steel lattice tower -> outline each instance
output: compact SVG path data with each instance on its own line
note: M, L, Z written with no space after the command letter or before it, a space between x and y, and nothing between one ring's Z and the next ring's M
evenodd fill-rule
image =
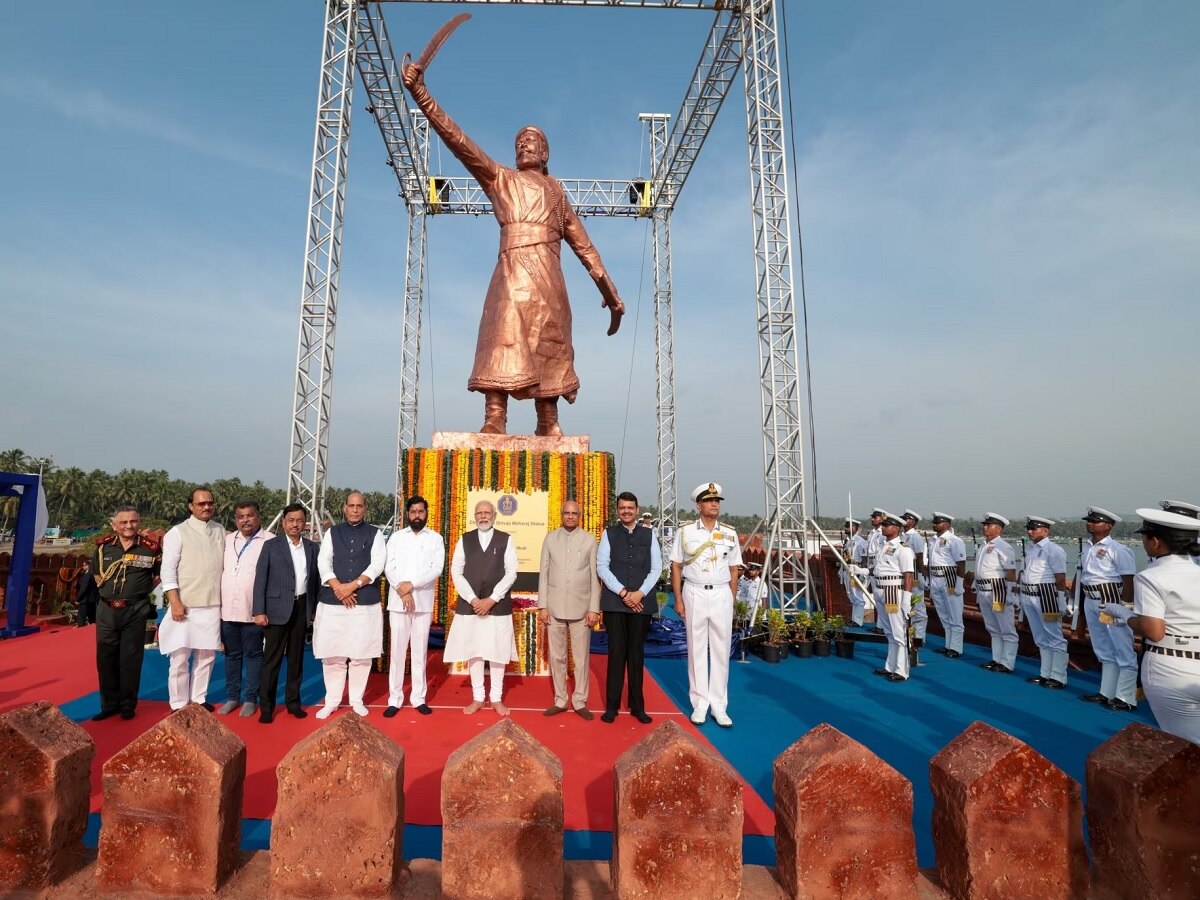
M650 178L560 179L579 216L650 217L653 228L659 502L664 524L674 524L678 504L675 415L673 310L670 220L679 196L739 69L744 67L761 393L765 501L771 525L768 547L787 551L807 548L799 345L793 284L790 218L776 0L327 0L301 305L287 500L304 502L318 521L323 517L331 411L334 336L354 69L358 71L409 215L401 351L397 452L397 485L402 454L416 442L421 324L428 222L433 214L491 214L491 204L472 177L436 177L428 168L429 134L423 119L405 104L399 62L390 42L381 7L385 2L524 4L685 9L712 13L713 22L677 115L642 114L651 142ZM779 584L787 561L783 553L772 555L766 575ZM795 595L779 598L785 610L795 604ZM806 561L796 579L809 581Z

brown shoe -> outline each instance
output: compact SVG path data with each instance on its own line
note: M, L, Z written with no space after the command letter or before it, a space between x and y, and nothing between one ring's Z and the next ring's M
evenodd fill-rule
M557 715L567 711L566 707L552 706L544 711L543 715L548 717Z
M594 714L586 707L582 707L573 709L579 716L585 720L590 721L594 718Z
M562 436L563 433L558 421L558 398L551 398L547 399L535 399L535 405L537 424L534 435L543 436Z
M485 421L479 432L487 434L506 434L508 394L502 391L486 391L485 396Z

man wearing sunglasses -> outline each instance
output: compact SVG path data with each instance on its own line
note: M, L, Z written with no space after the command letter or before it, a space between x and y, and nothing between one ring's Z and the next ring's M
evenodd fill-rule
M162 585L168 610L159 630L159 650L169 658L168 692L171 709L178 710L190 703L200 704L212 712L214 708L207 700L207 690L217 650L221 645L221 585L225 539L225 529L213 520L215 509L214 495L206 486L192 489L188 505L190 517L169 530L163 538Z

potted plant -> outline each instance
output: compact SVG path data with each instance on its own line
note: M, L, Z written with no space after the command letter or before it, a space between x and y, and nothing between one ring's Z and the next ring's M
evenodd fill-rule
M855 642L845 638L846 625L844 616L836 615L830 618L829 624L835 655L840 658L849 659L854 657Z
M767 633L767 639L763 649L763 659L769 663L777 663L787 655L786 641L787 629L787 623L781 610L774 608L766 610L765 618Z
M828 620L824 611L818 610L811 613L813 642L813 655L817 657L829 657L831 650L831 646L828 631Z
M738 600L734 602L733 611L733 628L734 632L739 633L744 631L748 628L750 607L748 602L744 600Z
M803 611L796 614L792 620L792 652L798 658L810 658L813 654L813 643L811 630L812 626L812 618L809 612Z

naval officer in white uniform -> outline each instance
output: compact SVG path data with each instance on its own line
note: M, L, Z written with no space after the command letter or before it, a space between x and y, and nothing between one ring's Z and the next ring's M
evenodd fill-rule
M1068 645L1062 629L1062 619L1065 613L1066 569L1066 557L1063 548L1049 539L1050 528L1055 524L1054 520L1041 516L1028 516L1026 526L1031 542L1026 550L1022 597L1022 607L1035 643L1039 649L1041 663L1039 675L1026 679L1031 683L1054 689L1062 689L1067 685Z
M1146 698L1162 730L1200 744L1200 569L1190 561L1197 555L1200 518L1143 507L1135 511L1144 521L1141 531L1144 549L1153 562L1134 578L1134 605L1132 610L1118 604L1109 609L1114 618L1121 620L1145 639L1145 653L1142 664L1142 680Z
M931 516L934 535L926 543L926 558L929 576L929 593L944 631L945 645L937 651L952 659L961 657L963 646L963 597L966 571L965 560L965 544L953 531L953 517L935 510Z
M721 485L708 481L694 489L691 496L700 514L700 519L676 529L670 556L672 585L676 611L686 623L690 699L693 707L691 722L702 725L710 711L718 726L731 727L733 722L727 713L729 663L733 607L742 559L736 530L717 521L723 496Z
M912 549L904 544L900 536L903 521L900 517L885 512L882 522L882 530L885 540L875 559L875 600L877 608L884 611L885 631L888 637L888 654L884 669L874 669L874 674L886 677L890 682L907 681L910 669L908 637L908 622L911 610L911 595L915 577L914 556Z
M987 511L982 522L985 543L979 546L976 552L974 585L978 604L991 639L992 660L980 667L999 673L1011 674L1015 668L1019 642L1015 619L1015 605L1021 602L1017 581L1015 549L1000 535L1011 521L1002 515Z

